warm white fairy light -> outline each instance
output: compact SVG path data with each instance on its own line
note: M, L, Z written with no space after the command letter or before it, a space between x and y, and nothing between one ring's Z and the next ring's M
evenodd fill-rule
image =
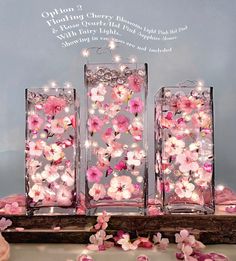
M81 52L83 57L89 57L90 53L88 49L83 49L82 52Z
M204 83L202 81L198 81L197 83L197 87L196 88L198 92L199 90L199 92L203 90Z
M116 62L120 62L121 61L121 57L119 55L115 55L114 58L115 63Z
M48 86L44 86L43 88L44 92L48 92L49 90Z
M66 88L71 88L72 86L73 85L69 82L65 82L64 85Z
M108 47L112 50L114 50L116 47L116 42L114 40L110 40L108 44Z
M91 105L93 109L97 109L97 105L94 103Z
M46 134L45 133L41 133L40 136L42 139L46 138Z
M65 107L64 111L67 113L71 110L70 109L69 107Z
M131 147L133 148L137 148L138 144L136 143L132 143Z
M223 191L225 187L223 186L225 185L220 184L218 186L217 184L216 190L219 191Z
M130 62L132 63L136 63L137 61L138 60L134 57L130 57Z
M136 179L138 183L142 183L143 181L143 177L142 176L138 176Z
M95 112L96 111L92 108L89 109L89 114L94 114Z
M98 110L100 114L104 114L105 112L105 110L104 109L100 109Z
M87 140L86 139L84 146L86 147L84 148L89 148L91 145L91 141Z
M193 192L191 197L193 201L198 201L199 199L199 195L195 192Z
M55 88L57 85L56 81L52 81L49 83L52 88Z
M93 140L92 146L94 147L98 147L98 142L94 141Z

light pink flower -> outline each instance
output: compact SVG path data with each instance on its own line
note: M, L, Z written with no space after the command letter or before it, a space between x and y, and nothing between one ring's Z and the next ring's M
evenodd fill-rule
M8 243L1 234L0 232L0 261L5 261L9 260L10 256L10 247Z
M41 175L43 179L47 180L47 182L51 183L57 180L60 176L57 171L58 171L58 167L54 165L52 165L46 164L44 170L45 171L42 171Z
M141 121L135 117L135 118L132 123L129 127L129 131L130 133L136 141L140 141L142 140L143 130L143 125Z
M145 152L143 150L139 149L136 150L127 152L127 164L131 166L140 166L141 164L142 159L145 157Z
M175 137L170 137L165 143L165 152L168 154L172 156L174 155L178 155L182 153L185 146L185 145L184 141L180 140L179 140Z
M115 139L115 135L112 128L107 128L105 132L102 134L102 138L104 142L108 143L114 140Z
M106 194L106 190L103 184L99 184L95 183L89 191L89 195L92 196L95 201L99 201L97 200L102 199L104 198Z
M149 261L149 260L148 256L144 255L139 255L136 260L137 261Z
M176 158L176 162L180 164L179 169L181 172L185 173L191 171L197 171L199 167L199 165L197 161L198 159L198 153L196 152L192 152L188 150L185 150L182 154L178 154Z
M44 154L47 160L50 161L57 161L63 158L64 157L64 153L61 146L59 146L55 143L48 146L47 144L44 149Z
M111 103L109 104L105 104L103 108L104 110L104 114L111 118L113 118L120 112L121 108L120 104L115 103ZM109 121L109 117L107 120Z
M66 168L64 173L61 175L61 179L66 185L70 187L75 185L75 174L74 170L70 169L71 168Z
M31 177L31 179L34 183L41 184L43 183L43 178L41 174L41 173L36 172L36 173L31 174L30 179Z
M66 186L62 185L60 185L57 191L56 196L57 203L61 206L70 206L72 203L72 193L71 189Z
M103 173L95 166L90 167L87 171L86 176L87 176L87 180L90 182L95 182L99 183L103 175Z
M3 218L0 219L0 231L4 231L5 230L12 225L12 221L9 219L7 219L3 217Z
M153 243L151 242L149 238L145 237L138 237L133 243L133 244L138 246L138 247L150 249L153 247Z
M43 122L43 118L42 120L38 115L34 114L32 116L31 114L28 118L28 126L29 130L31 130L38 131L40 128Z
M51 123L51 132L55 134L63 134L68 125L66 124L65 123L63 119L54 119L56 120L52 120Z
M44 110L46 115L47 114L53 116L60 112L62 110L63 110L66 105L66 103L64 99L58 98L54 96L49 96L47 99L47 100L44 105Z
M26 163L27 173L28 171L29 175L33 175L37 170L37 169L41 167L42 163L37 160L33 159L27 159Z
M101 148L95 150L95 154L96 154L98 159L98 163L97 165L99 169L103 169L107 168L110 164L109 160L108 159L109 153L108 155L107 149L106 149L102 147L99 147Z
M133 193L135 189L133 184L132 183L132 179L128 176L116 176L118 177L113 177L110 182L110 186L107 193L110 198L117 200L127 199L131 198L132 194Z
M119 115L115 117L112 121L113 127L116 132L127 132L128 130L129 124L129 120L126 116L122 115Z
M190 97L183 96L179 98L177 102L177 106L179 110L187 113L191 113L195 108L196 110L197 105L196 100L194 97L190 96Z
M35 184L30 188L29 193L28 195L32 198L34 202L37 202L44 199L44 187L40 184Z
M190 183L187 179L182 179L182 180L177 182L175 185L175 192L178 196L180 198L191 198L193 192L195 188L194 184Z
M116 242L121 245L122 249L125 251L132 250L136 250L138 248L137 244L135 244L131 243L130 239L130 235L128 234L122 234L124 235L120 238L122 239L120 239Z
M97 224L94 226L96 230L103 229L101 230L105 230L108 226L108 223L110 219L111 216L106 213L108 212L104 211L103 212L103 213L97 217Z
M102 128L103 124L103 122L99 117L95 116L91 116L88 120L88 130L93 133L98 131Z
M94 260L91 256L85 255L80 255L77 259L76 261L94 261Z
M91 244L90 244L86 247L90 250L104 250L109 247L113 246L113 243L111 242L106 242L107 240L112 238L114 236L110 235L106 235L106 232L104 230L100 230L94 235L90 236L90 238L89 239Z
M206 172L203 168L199 168L197 172L194 174L198 177L195 180L195 184L201 187L206 189L209 185L209 184L211 181L212 177L212 173L210 172Z
M155 206L149 206L147 210L148 214L148 216L156 216L163 215L163 212L161 212L160 208L159 208Z
M103 84L99 84L98 86L91 89L91 94L90 92L91 100L94 102L102 102L104 101L104 97L106 93L107 93L106 88Z
M129 111L134 114L137 115L137 114L142 112L143 110L144 104L141 98L139 97L138 97L131 99L129 102Z
M143 78L138 75L132 75L128 77L128 80L129 88L135 92L140 92L141 90L141 88L144 82Z
M200 128L211 128L211 124L212 120L210 115L209 114L204 112L205 111L201 111L196 113L192 116L192 122L195 127Z
M153 236L153 241L155 244L159 244L158 245L161 250L166 250L169 244L169 239L167 238L162 238L162 234L158 232L157 234Z
M109 153L109 155L113 158L120 157L122 155L123 151L123 145L122 143L114 142L110 142L107 148L107 153Z
M56 199L56 195L55 191L48 188L45 188L44 193L44 198L42 202L44 206L55 206Z
M31 156L40 157L42 154L45 144L46 143L40 140L35 141L37 142L30 141L28 144L29 148L29 153Z
M6 204L4 208L4 213L7 214L14 215L12 214L18 215L16 214L21 214L22 212L22 208L23 207L19 206L18 202L12 202L14 203Z
M113 99L119 102L124 102L128 100L130 93L128 89L123 85L116 85L118 86L113 87L111 96L112 98Z

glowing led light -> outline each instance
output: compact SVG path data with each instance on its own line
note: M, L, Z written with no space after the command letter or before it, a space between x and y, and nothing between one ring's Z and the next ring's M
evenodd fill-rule
M46 134L45 133L41 133L40 136L42 139L46 138Z
M139 145L136 143L132 143L131 147L134 148L135 148Z
M44 92L48 92L49 90L50 89L46 86L43 88Z
M71 110L70 109L69 107L65 107L64 111L67 113Z
M87 140L86 139L84 146L86 147L84 148L89 148L91 145L91 141Z
M190 130L188 129L187 129L183 132L186 134L190 134Z
M119 55L115 55L114 58L115 63L116 62L120 62L121 61L121 57Z
M91 54L90 53L88 49L83 49L82 51L82 55L83 57L87 57Z
M98 147L98 144L95 140L92 144L93 147Z
M113 172L113 176L116 177L119 175L115 172Z
M106 113L105 112L105 110L103 109L99 109L99 113L102 114Z
M114 40L110 40L108 46L111 50L114 50L116 47L116 42Z
M125 65L121 65L120 68L120 69L122 73L126 67Z
M198 201L199 199L199 195L198 194L194 192L194 194L193 192L191 197L193 201Z
M135 57L131 57L130 60L131 63L136 63L137 61Z
M136 178L137 182L142 183L143 181L143 177L141 176L139 176Z
M64 85L66 88L71 88L72 86L73 85L69 82L65 82Z
M196 89L198 89L196 90L200 92L204 89L203 88L204 85L202 81L198 81Z
M97 107L98 106L94 103L91 105L93 109L96 109Z
M225 187L223 186L225 185L220 185L222 184L218 185L217 184L216 190L221 191L223 191Z
M95 112L96 111L92 108L90 108L89 111L90 114L94 114Z

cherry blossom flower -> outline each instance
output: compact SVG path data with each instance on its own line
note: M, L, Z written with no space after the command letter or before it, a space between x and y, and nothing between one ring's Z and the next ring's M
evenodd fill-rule
M104 96L105 96L107 92L105 86L103 84L99 84L98 86L91 89L91 94L90 92L91 100L94 102L103 102L104 100Z
M60 185L57 191L56 198L58 204L62 206L70 206L72 203L72 192L70 188L64 185Z
M129 131L132 136L133 136L134 140L139 141L143 140L142 139L143 131L143 124L140 120L135 117L135 118L129 127Z
M106 190L103 184L98 184L97 183L93 184L93 185L89 191L89 195L92 196L95 201L99 201L97 200L102 199L104 198L106 194Z
M112 121L113 127L116 132L126 132L128 131L129 123L129 118L125 117L127 116L121 115L119 115L115 117Z
M0 261L5 261L9 260L10 256L10 245L8 243L1 234L0 232Z
M134 241L133 244L138 246L139 247L150 249L153 247L153 243L151 242L149 238L144 237L140 237Z
M201 112L196 112L192 117L192 121L193 125L197 128L207 128L211 127L211 123L212 121L211 116L207 113L203 112L205 111L199 111Z
M107 128L103 134L102 133L102 138L104 142L108 143L114 140L116 136L115 135L112 128Z
M120 157L122 155L123 151L123 144L116 142L111 142L110 144L109 142L107 149L107 153L109 153L112 158Z
M120 112L121 108L120 104L115 103L112 103L104 105L104 115L105 113L108 117L113 118Z
M29 174L29 175L33 175L37 170L38 169L41 167L42 163L37 160L33 159L27 159L26 163L26 167Z
M102 127L103 126L103 122L99 117L95 116L91 116L88 120L88 130L92 133L99 131Z
M198 153L196 152L192 152L188 150L185 150L182 154L178 154L176 158L176 162L180 164L179 169L182 172L197 171L199 167L198 162L197 164L198 157Z
M127 165L126 165L125 161L122 160L118 162L114 167L115 169L119 171L127 169Z
M22 213L22 207L18 205L20 204L17 202L12 202L14 203L6 204L4 208L4 213L7 214L13 215L13 214L17 215Z
M5 230L12 225L12 221L9 219L7 219L3 217L3 218L0 219L0 231L4 231Z
M194 174L198 177L195 180L195 184L203 188L207 188L208 187L210 182L211 182L212 177L212 173L206 172L203 168L199 168L197 172Z
M137 115L137 114L142 112L143 110L144 104L141 98L139 97L138 97L131 99L129 102L129 111L134 114Z
M44 170L45 171L42 171L41 175L43 179L47 180L47 182L51 183L57 180L60 176L57 171L58 171L58 167L54 165L52 165L46 164Z
M44 206L55 206L56 199L56 195L55 191L52 190L48 188L45 188L44 193L44 197L42 202Z
M173 156L173 155L177 155L181 154L185 146L185 145L184 141L180 140L179 140L175 137L170 137L165 143L165 152L170 155Z
M90 167L87 171L86 176L87 176L87 180L90 182L95 182L99 183L103 175L103 173L95 166Z
M42 173L37 173L39 172L32 174L30 177L33 182L38 184L42 184L43 182L43 178L41 174Z
M38 131L40 128L43 122L43 119L38 116L37 114L32 114L34 115L30 115L28 118L28 126L29 130Z
M37 202L44 199L44 187L40 184L35 184L30 188L29 193L28 195L32 198L34 202Z
M177 102L177 106L179 110L187 113L191 113L195 108L196 110L197 105L196 100L194 97L190 96L190 97L183 96L179 98Z
M174 127L175 126L175 122L173 118L173 114L172 112L168 112L165 116L166 117L161 117L160 122L161 127L170 129Z
M110 182L110 186L107 193L110 198L117 200L127 199L131 198L132 194L133 193L135 189L133 184L132 183L132 179L128 176L116 176L118 177L113 177Z
M65 108L66 104L65 100L60 98L58 98L54 96L49 96L47 99L47 100L44 105L44 110L45 114L49 115L54 116L58 113Z
M61 179L66 185L70 187L74 185L75 183L75 174L74 170L70 169L71 168L66 168L64 173L61 175Z
M77 258L77 260L75 261L94 261L94 260L91 256L87 255L83 255L85 254L81 255Z
M144 255L139 255L136 260L137 261L149 261L149 260L148 256Z
M137 246L139 245L131 243L130 239L130 235L128 234L123 234L122 238L117 241L118 244L121 245L122 249L125 251L131 250L135 250L139 247Z
M148 216L156 216L163 215L163 212L161 212L160 208L159 208L155 206L149 206L147 210L147 211Z
M58 146L55 142L54 144L48 145L45 146L44 150L44 154L45 156L48 161L57 161L63 158L64 157L64 153L61 146Z
M135 92L140 92L141 90L141 88L144 82L143 78L136 74L135 76L134 74L130 76L129 75L128 80L129 88Z
M30 141L28 144L29 148L29 153L31 156L40 157L42 154L45 144L46 143L40 140L35 141L37 142Z
M127 152L127 164L133 166L139 166L141 165L141 161L145 156L145 152L143 150L139 149L138 149L134 151L131 151Z
M111 217L112 216L108 215L106 211L103 211L103 213L97 217L97 224L93 227L97 230L101 229L104 230L108 227L108 223Z
M101 250L99 251L105 250L110 247L114 245L112 242L107 242L107 240L112 238L114 236L110 235L106 235L106 232L104 230L100 230L94 235L90 236L90 238L89 239L91 244L90 244L86 247L90 250Z
M109 167L110 163L109 158L108 160L109 154L107 151L107 149L100 147L100 148L95 150L95 152L97 156L98 160L98 164L97 165L99 169L104 169L108 167Z
M177 182L175 185L175 192L178 196L180 198L191 198L193 192L195 188L194 184L190 183L187 179L182 179L182 180Z
M123 85L118 85L114 87L113 87L111 96L112 98L113 99L119 102L124 102L128 100L129 98L130 93L128 89Z
M65 125L64 119L54 119L56 120L52 120L51 123L51 132L55 134L63 134L68 125L66 123Z
M154 244L158 244L159 248L162 250L166 250L169 244L169 239L167 238L162 238L162 234L158 232L157 234L153 236L153 240Z

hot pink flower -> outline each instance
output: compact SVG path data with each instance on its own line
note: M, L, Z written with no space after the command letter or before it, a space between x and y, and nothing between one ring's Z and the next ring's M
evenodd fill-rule
M197 152L193 152L188 150L185 150L182 154L178 154L176 158L176 162L180 164L179 169L180 171L185 173L191 171L197 171L199 167L199 166L197 162L198 158L198 154Z
M128 89L123 85L116 85L118 86L113 87L111 96L112 98L113 99L119 102L124 102L128 100L130 93Z
M129 88L135 92L140 92L142 86L144 82L143 78L138 75L132 75L128 77L128 80Z
M138 239L133 242L133 244L138 246L139 247L150 249L153 247L153 243L148 239L150 238L143 237L139 237Z
M173 114L172 112L168 112L165 117L161 117L160 122L161 127L165 128L169 128L169 129L174 127L175 126L175 122L173 118Z
M88 127L89 131L93 133L98 131L102 128L103 124L103 122L99 117L95 116L91 116L88 120Z
M77 259L76 261L94 261L94 260L91 256L85 255L80 255Z
M56 198L58 204L62 206L70 206L72 203L72 193L71 189L66 186L62 185L60 185L57 191Z
M112 120L113 127L116 132L127 132L128 130L129 124L129 120L126 116L122 115L119 115Z
M191 96L189 97L183 96L182 98L181 96L177 103L177 106L179 110L187 113L191 113L195 108L196 110L197 105L196 100L195 98Z
M110 182L110 186L107 193L110 198L117 200L127 199L131 198L132 194L133 193L135 189L133 184L132 183L132 179L128 176L116 176L118 177L113 177Z
M47 100L44 105L44 110L46 115L47 114L53 116L55 115L65 108L66 104L65 100L60 98L58 98L54 96L49 96L47 99Z
M105 132L102 134L102 138L104 142L108 143L114 140L115 139L115 135L112 128L107 128Z
M139 97L138 97L131 99L129 102L129 111L134 114L137 114L142 112L143 110L144 104L141 98Z
M92 196L95 201L99 201L97 200L102 199L105 197L106 193L106 191L104 185L95 183L89 191L89 195Z
M103 175L103 173L95 166L90 167L87 171L87 180L90 182L95 182L99 183Z
M106 90L105 86L103 84L99 84L98 86L91 89L91 94L90 92L91 100L94 102L102 102L104 101L104 97L107 91Z
M42 120L38 115L34 114L32 116L31 114L28 118L28 126L29 130L31 130L38 131L40 128L43 122L43 118Z
M0 261L5 261L9 260L10 256L10 247L8 243L1 234L0 232Z
M5 230L12 225L12 221L9 219L7 219L3 217L3 218L0 219L0 231L4 231Z
M132 123L129 127L129 131L135 140L138 141L142 140L143 130L143 125L141 121L136 118L135 118Z
M193 192L195 188L194 184L190 183L187 179L183 179L183 180L176 183L175 186L175 192L178 196L180 198L189 198L191 197Z
M165 143L165 152L170 155L173 156L173 155L177 155L181 154L185 146L185 145L184 141L180 140L179 140L175 137L170 137Z
M119 171L127 169L127 165L126 165L125 161L122 160L118 162L114 167L115 169Z
M39 140L35 142L31 141L28 143L29 149L29 153L31 156L40 157L42 154L45 144L46 143L40 140Z

